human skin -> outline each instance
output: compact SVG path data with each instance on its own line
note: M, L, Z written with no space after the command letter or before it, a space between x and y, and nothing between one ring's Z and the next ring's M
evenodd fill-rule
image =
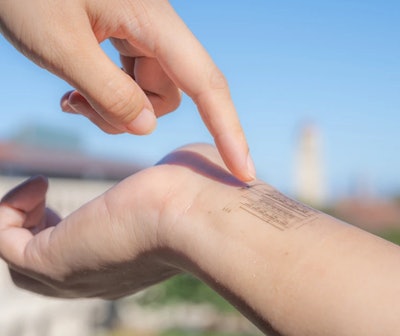
M9 263L15 283L26 289L50 296L73 297L100 297L111 299L128 295L181 272L191 273L213 288L233 304L259 328L270 335L370 335L400 335L400 305L398 301L400 289L400 248L393 244L290 199L269 185L259 180L246 185L230 174L213 146L197 144L184 147L168 155L157 165L131 176L61 221L51 212L44 207L46 180L41 177L31 180L7 194L0 205L0 255Z
M253 180L255 174L247 143L231 98L227 81L203 47L186 26L166 0L50 0L32 0L28 1L0 0L0 32L21 52L40 66L52 72L72 85L76 90L65 94L60 101L63 111L84 115L104 131L112 134L126 132L137 134L148 134L155 128L156 118L175 110L181 99L180 89L188 94L196 104L204 122L213 136L216 144L226 164L234 175L245 181ZM98 44L109 38L121 55L122 69L111 61Z

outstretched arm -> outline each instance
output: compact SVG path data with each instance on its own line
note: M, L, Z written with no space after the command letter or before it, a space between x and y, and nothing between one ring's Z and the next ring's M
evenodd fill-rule
M168 155L156 166L135 174L60 222L48 220L43 209L45 182L39 178L8 194L0 205L0 253L13 270L15 280L20 286L49 295L72 297L95 296L110 298L126 295L180 272L190 272L211 286L231 302L263 331L284 335L398 335L400 331L398 294L400 250L397 246L310 208L288 198L262 181L246 184L241 182L228 173L214 147L206 145L192 145L180 149ZM24 198L24 190L37 196Z

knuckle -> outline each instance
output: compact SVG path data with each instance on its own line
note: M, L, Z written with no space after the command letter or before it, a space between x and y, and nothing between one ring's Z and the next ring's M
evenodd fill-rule
M132 87L132 83L127 83L126 81L122 81L117 84L112 82L108 85L107 93L108 99L105 100L103 113L105 119L113 124L123 124L127 123L135 118L143 108L144 104L144 100L141 94L140 90L136 90Z
M122 134L123 132L123 131L111 126L112 125L106 125L98 123L97 124L96 124L98 127L100 129L107 134L112 135Z
M94 114L80 113L84 116L100 129L104 132L111 135L119 134L123 133L123 131L111 125L106 121L102 118Z
M177 109L179 106L181 102L182 98L181 94L178 90L177 92L165 97L164 98L164 99L159 100L161 101L159 105L159 115L163 115L171 112Z
M178 91L176 95L172 96L168 103L169 110L172 111L176 110L180 105L182 100L182 96L180 91Z
M204 100L208 100L217 95L220 96L230 96L229 87L228 82L223 73L218 69L214 68L208 75L206 80L204 82L203 87L196 92L192 97L194 101L197 105L202 105Z
M213 90L227 90L228 88L228 82L226 78L223 73L219 70L216 70L211 73L209 80L210 89Z
M149 50L154 50L154 41L157 34L155 34L153 27L154 26L153 21L149 15L149 11L146 7L148 6L145 1L137 1L133 4L132 1L126 1L125 11L122 12L122 16L119 21L121 24L121 28L125 36L132 36L137 41L142 44L146 45Z

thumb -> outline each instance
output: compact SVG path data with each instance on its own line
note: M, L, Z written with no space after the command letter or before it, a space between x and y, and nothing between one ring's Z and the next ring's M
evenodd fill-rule
M100 117L90 119L101 128L104 123L104 121L120 131L138 134L146 134L151 132L156 126L156 117L154 113L152 105L145 94L136 82L127 74L113 63L103 51L99 45L97 40L89 28L86 36L80 33L80 38L84 40L79 43L79 48L70 48L68 51L69 55L62 65L62 72L61 76L77 89L86 100L90 106Z

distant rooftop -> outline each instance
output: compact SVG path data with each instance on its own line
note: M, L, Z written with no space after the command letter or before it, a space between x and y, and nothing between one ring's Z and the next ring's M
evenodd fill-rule
M357 197L355 198L341 199L334 209L334 215L340 219L374 233L390 230L400 230L400 203L395 200L388 200L376 198L367 198Z
M23 142L14 142L16 141L4 142L0 142L0 174L5 175L17 175L30 176L40 174L50 177L79 178L83 178L113 180L120 180L136 172L145 167L143 165L132 163L104 159L88 155L78 150L67 149L54 146L44 146L34 142L30 144Z
M21 144L27 144L42 148L59 149L78 151L81 147L81 138L79 134L69 130L67 131L59 127L51 127L39 124L27 124L21 127L13 136L12 141Z

